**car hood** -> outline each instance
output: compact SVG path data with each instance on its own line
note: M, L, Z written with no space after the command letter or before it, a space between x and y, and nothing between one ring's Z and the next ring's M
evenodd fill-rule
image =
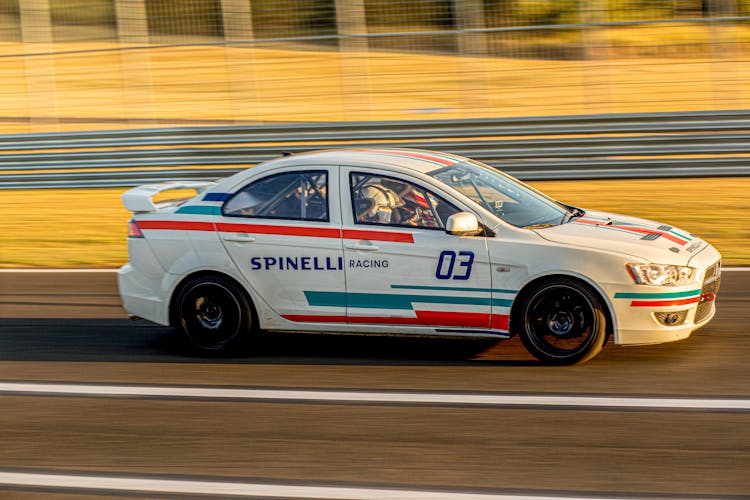
M690 258L706 246L706 242L688 232L672 226L648 220L611 213L594 211L586 211L584 216L575 218L566 224L535 230L541 237L554 242L627 254L656 263L686 265Z

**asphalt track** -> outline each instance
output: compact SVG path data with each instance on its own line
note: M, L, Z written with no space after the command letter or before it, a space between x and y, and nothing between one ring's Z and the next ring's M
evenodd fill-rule
M0 273L0 499L153 498L216 497L220 492L263 498L446 498L555 496L569 498L750 498L750 412L746 409L595 405L591 402L619 397L649 401L693 399L739 401L745 406L750 398L750 333L746 318L750 294L750 272L724 273L715 321L685 341L657 346L627 347L608 345L600 356L582 366L559 368L539 366L514 339L497 343L486 341L281 335L266 339L255 356L214 360L191 357L170 329L124 319L112 273ZM364 400L237 397L223 398L115 393L123 386L140 388L261 390L266 393L325 391L354 393ZM463 404L463 397L488 396L541 397L524 404ZM115 392L101 395L53 393L63 383ZM34 393L12 389L18 381L45 385L50 392ZM546 403L558 395L577 401L569 407ZM397 395L394 401L368 401L369 393Z

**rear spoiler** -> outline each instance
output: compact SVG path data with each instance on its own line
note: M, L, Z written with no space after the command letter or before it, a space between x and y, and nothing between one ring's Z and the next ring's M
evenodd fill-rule
M196 181L177 181L155 184L144 185L129 190L122 194L122 200L126 209L132 212L153 212L157 210L157 206L153 201L153 197L158 194L165 191L180 189L195 189L200 194L216 184L216 182Z

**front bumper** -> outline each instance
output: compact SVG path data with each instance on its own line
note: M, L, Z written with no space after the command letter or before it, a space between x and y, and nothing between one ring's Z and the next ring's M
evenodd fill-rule
M613 301L619 327L615 337L615 343L628 345L641 344L657 344L685 339L693 332L710 322L716 313L715 297L720 285L720 254L711 246L702 254L701 271L702 281L700 285L672 290L656 287L633 286L627 291L615 293ZM675 322L665 321L669 317L679 319Z

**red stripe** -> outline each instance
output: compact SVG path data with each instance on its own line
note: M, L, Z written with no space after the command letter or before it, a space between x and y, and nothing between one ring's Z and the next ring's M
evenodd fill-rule
M438 156L416 152L396 150L384 150L383 152L390 154L400 155L401 156L426 160L442 164L443 165L454 165L458 161Z
M468 313L464 312L458 313L434 311L416 311L416 318L404 317L360 316L322 315L283 315L282 317L288 320L298 322L370 324L415 325L464 327L490 329L490 315L483 313ZM507 315L492 315L492 328L496 330L507 330L509 318Z
M509 315L504 315L492 314L492 329L496 330L500 330L509 331Z
M215 231L213 223L209 222L181 221L166 221L144 220L138 220L137 223L141 230L180 230L203 231Z
M348 229L343 229L343 238L348 239L355 239L381 241L399 242L406 243L414 243L414 241L412 233L391 232L366 230Z
M421 159L437 163L448 166L459 162L455 160L433 155L423 153L399 150L381 150L383 149L375 150L365 149L360 151L364 152L379 153L418 159Z
M634 307L657 307L668 306L683 305L695 303L699 302L700 298L699 296L691 298L674 300L639 301L632 301L630 305Z
M451 312L429 311L416 311L417 321L421 324L427 324L445 326L468 327L485 328L490 329L490 315L485 313L473 313L463 312L457 313Z
M339 228L320 228L297 226L284 226L251 224L227 223L216 223L217 230L221 232L231 232L261 234L269 234L291 236L304 236L328 238L341 238L341 233Z
M658 234L667 239L673 242L684 246L687 242L682 239L677 237L670 233L654 229L633 226L613 225L606 221L600 221L584 219L579 219L574 222L622 230L639 234Z
M342 238L342 231L338 228L321 228L297 226L284 226L253 224L229 223L216 223L216 230L212 222L139 220L138 224L141 229L211 231L248 233L253 234L269 234L291 236L302 236L326 238ZM408 243L414 244L413 233L406 233L382 231L349 229L343 231L343 238Z
M575 223L587 224L594 225L598 226L607 224L607 222L592 220L585 219L581 218L574 220Z

